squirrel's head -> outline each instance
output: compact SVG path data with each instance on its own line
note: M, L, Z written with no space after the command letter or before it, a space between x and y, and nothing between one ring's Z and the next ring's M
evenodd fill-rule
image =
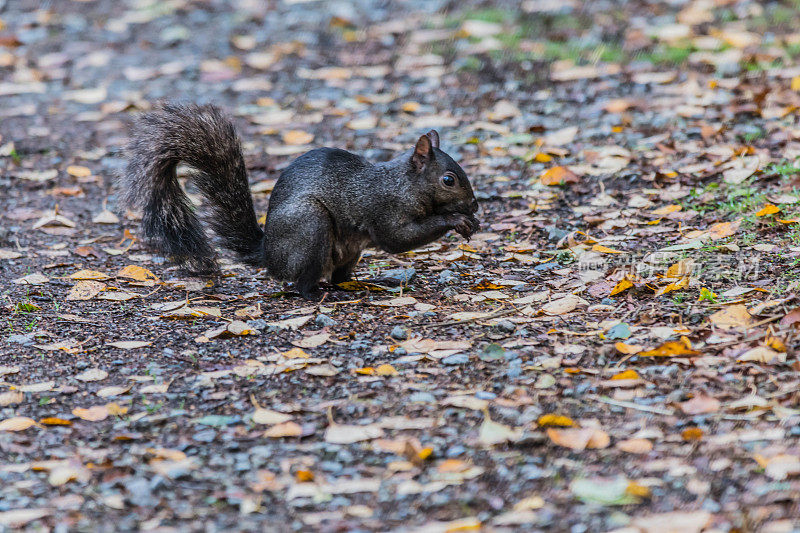
M468 215L474 214L478 208L478 204L467 176L463 169L447 154L439 149L439 134L434 129L419 138L411 156L410 163L412 180L419 185L424 195L431 201L434 211L441 214L458 212Z

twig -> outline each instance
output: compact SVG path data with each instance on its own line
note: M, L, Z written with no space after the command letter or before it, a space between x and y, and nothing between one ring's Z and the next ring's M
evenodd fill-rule
M438 323L422 325L425 327L441 327L455 325L461 325L481 320L486 320L496 318L513 314L519 311L515 308L510 309L503 309L485 316L470 318L462 320L456 320Z
M620 407L630 408L641 411L664 415L675 415L674 411L655 407L644 406L631 402L614 400L604 396L593 396L592 398L598 401Z

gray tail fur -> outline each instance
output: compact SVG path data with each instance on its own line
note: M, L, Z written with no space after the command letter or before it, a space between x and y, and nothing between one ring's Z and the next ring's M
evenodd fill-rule
M249 264L262 265L263 233L258 224L250 192L242 150L232 122L216 106L167 104L158 110L144 114L137 122L128 149L128 163L122 180L124 198L128 205L143 208L142 230L145 240L159 252L178 262L183 268L192 272L210 274L218 270L214 249L202 228L192 205L177 180L176 168L181 161L199 171L193 178L200 191L210 205L210 224L226 248L231 249Z

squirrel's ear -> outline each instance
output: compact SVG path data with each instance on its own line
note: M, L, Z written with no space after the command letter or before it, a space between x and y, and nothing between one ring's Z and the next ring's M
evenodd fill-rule
M411 160L413 168L418 172L429 162L432 154L432 146L430 138L426 135L422 135L419 139L416 144Z
M435 130L430 130L430 131L426 133L426 135L430 140L433 147L438 149L440 146L440 138L438 132Z

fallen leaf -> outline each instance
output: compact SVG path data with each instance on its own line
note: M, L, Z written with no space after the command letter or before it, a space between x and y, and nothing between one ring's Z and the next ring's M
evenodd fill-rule
M0 421L0 431L8 431L13 432L22 431L36 425L36 421L27 417L13 417Z

